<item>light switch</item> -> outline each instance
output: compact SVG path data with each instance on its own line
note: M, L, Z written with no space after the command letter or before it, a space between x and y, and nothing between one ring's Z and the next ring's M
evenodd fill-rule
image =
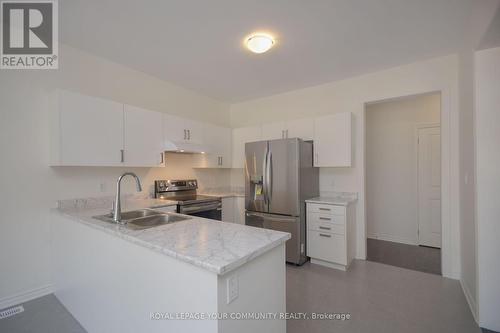
M231 303L234 300L238 297L238 278L236 274L232 274L234 275L229 276L226 281L227 287L227 304Z

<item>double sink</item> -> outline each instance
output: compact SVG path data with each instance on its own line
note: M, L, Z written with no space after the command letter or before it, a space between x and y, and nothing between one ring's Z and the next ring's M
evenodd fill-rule
M151 209L140 209L121 213L121 221L118 225L123 225L132 230L140 230L181 221L190 219L190 217L158 211ZM110 212L110 214L95 216L93 218L106 222L117 224L113 219L113 216Z

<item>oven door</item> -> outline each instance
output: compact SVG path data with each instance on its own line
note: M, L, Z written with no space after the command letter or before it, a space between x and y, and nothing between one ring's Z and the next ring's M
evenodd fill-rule
M179 213L194 216L216 220L221 221L222 217L222 203L219 201L215 202L211 202L197 203L185 205L179 205Z

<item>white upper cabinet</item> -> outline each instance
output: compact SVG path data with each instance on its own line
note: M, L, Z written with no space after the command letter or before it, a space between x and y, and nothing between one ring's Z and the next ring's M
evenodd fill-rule
M167 114L163 114L163 129L164 129L163 133L165 141L179 142L183 142L187 140L187 133L186 129L184 125L184 119L179 117Z
M184 119L184 126L187 132L187 142L192 143L200 144L203 143L203 130L204 124L200 122L188 119Z
M252 142L262 140L262 133L261 126L252 126L248 127L236 128L232 130L232 142L233 140L232 149L232 168L244 168L245 150L245 144L248 142Z
M313 140L314 132L314 118L305 118L301 119L290 120L285 122L279 122L267 123L262 125L262 140L286 139L287 138L299 138L303 140Z
M276 122L272 123L262 124L262 140L268 140L281 139L286 138L286 123L284 122Z
M51 165L86 166L117 166L122 165L123 143L123 104L99 98L87 96L67 91L57 91L53 96L53 103L51 113Z
M176 142L193 143L200 144L203 140L203 124L199 122L192 120L175 116L164 114L163 122L164 130L164 136L166 141Z
M313 140L314 136L314 118L304 118L302 119L290 120L286 122L286 127L285 132L286 138L299 138L303 140Z
M160 166L164 166L164 158L162 118L162 113L147 110L129 105L124 105L124 164L128 166L145 166L149 167Z
M230 128L222 127L210 124L205 124L203 128L203 144L208 146L209 150L203 157L200 167L203 168L230 168L232 163L231 154L232 156L232 131Z
M352 154L351 149L352 127L352 116L350 112L339 113L314 119L314 166L319 167L350 167Z

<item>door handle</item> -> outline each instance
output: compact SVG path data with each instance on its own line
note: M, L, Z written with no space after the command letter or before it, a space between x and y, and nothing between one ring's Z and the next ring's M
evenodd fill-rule
M184 131L184 140L187 140L187 132L185 128Z
M263 177L263 182L262 186L263 190L264 202L266 204L268 204L267 191L267 158L268 152L267 148L266 148L263 159L262 171Z
M325 234L320 233L319 236L324 237L331 238L331 235Z
M319 208L319 210L326 211L331 211L331 209L327 208Z
M223 156L220 156L220 166L224 165L223 164Z
M327 218L321 217L318 219L322 220L331 221L331 218Z
M120 150L121 158L121 163L125 162L124 161L124 149L122 149Z
M320 226L319 229L326 230L331 230L331 228L330 227L326 227Z
M161 159L159 160L161 161L160 164L163 164L164 162L164 155L161 151L160 155Z
M272 199L273 191L273 172L272 153L270 152L268 152L268 173L269 171L268 178L268 187L269 201L273 200Z
M190 140L190 129L187 130L188 136L188 140Z

